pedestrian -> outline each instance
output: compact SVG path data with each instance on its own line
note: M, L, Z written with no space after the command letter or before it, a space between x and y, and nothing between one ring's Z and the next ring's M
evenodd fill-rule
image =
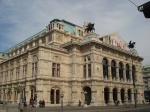
M34 101L35 100L31 99L31 104L33 108L34 106Z
M117 107L119 104L119 100L117 100Z
M79 108L81 105L81 101L79 99Z
M39 104L40 109L42 106L42 101L40 99Z
M45 107L45 101L43 99L42 103L42 107Z
M23 105L25 109L27 106L27 104L24 100L24 104Z

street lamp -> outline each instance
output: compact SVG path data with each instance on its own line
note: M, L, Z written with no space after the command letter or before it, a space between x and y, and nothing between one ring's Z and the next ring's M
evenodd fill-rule
M1 102L4 103L4 99L3 92L0 91L1 97ZM3 110L3 105L2 108Z
M132 78L133 82L134 94L135 108L137 107L136 100L136 92L137 94L135 83L135 68L133 66L133 57L131 58L132 62ZM136 43L134 42L132 42L130 41L128 46L131 52L132 52L131 55L137 55L137 53L136 49L134 49ZM133 71L133 69L134 69L134 70Z
M19 109L20 107L20 112L23 112L23 95L22 90L23 92L24 87L21 87L19 84L18 89L18 91L16 92L20 93L19 106L20 106Z
M5 104L3 101L3 105L7 106L6 107L6 111L8 112L7 100L8 94L8 89L6 87L5 91L6 97L6 99Z
M84 107L87 107L87 101L86 97L87 93L88 92L84 91L85 99L84 103Z
M62 92L60 96L61 96L61 112L63 112L63 101L64 93Z

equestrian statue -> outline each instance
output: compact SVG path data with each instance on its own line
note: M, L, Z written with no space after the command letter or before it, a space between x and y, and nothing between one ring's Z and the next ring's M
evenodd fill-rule
M90 22L89 22L85 29L85 32L90 33L88 32L93 32L93 29L95 32L94 23L93 24Z
M131 41L130 40L128 47L130 48L128 49L133 49L134 48L136 43Z

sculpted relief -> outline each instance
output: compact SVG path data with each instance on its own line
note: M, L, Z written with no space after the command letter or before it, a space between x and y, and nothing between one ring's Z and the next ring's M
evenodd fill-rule
M58 41L62 42L63 40L63 36L61 34L57 34L56 37L56 41Z
M53 55L53 60L59 62L61 61L61 56L59 56L55 55L54 57Z

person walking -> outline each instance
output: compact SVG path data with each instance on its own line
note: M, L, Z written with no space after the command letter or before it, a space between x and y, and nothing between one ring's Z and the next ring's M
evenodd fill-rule
M42 103L42 107L45 107L45 101L43 99Z

